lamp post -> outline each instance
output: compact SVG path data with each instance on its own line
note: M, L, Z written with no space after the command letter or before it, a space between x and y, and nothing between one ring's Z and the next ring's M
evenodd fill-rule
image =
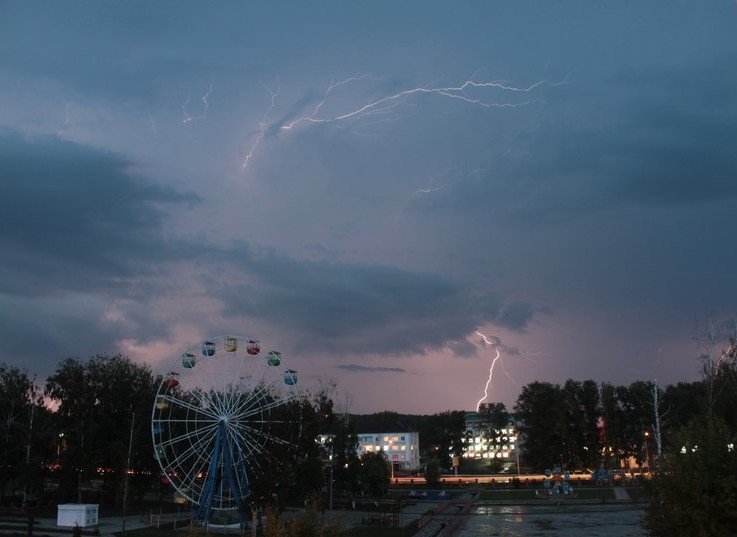
M330 471L329 490L329 510L333 510L333 460L332 462L333 457L332 453L329 456ZM332 451L332 447L331 450Z
M649 431L645 431L644 433L645 439L646 462L648 469L650 468L649 455L649 448L648 444L649 438Z

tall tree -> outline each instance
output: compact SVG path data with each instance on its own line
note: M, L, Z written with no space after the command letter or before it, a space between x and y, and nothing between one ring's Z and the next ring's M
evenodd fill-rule
M39 462L50 453L49 443L48 413L43 404L42 397L34 381L29 375L27 371L0 363L0 497L7 490L12 491L21 490L29 493L40 477L38 472Z
M519 431L522 437L523 455L528 464L537 470L543 470L557 464L564 464L567 451L565 441L566 429L566 417L562 391L559 385L537 381L524 386L516 402L515 411L520 424Z
M69 498L75 490L78 496L81 481L99 477L98 468L102 470L106 499L116 501L121 499L119 492L122 487L122 473L125 465L133 413L139 416L133 435L132 466L157 474L147 420L139 418L150 415L160 378L153 375L149 366L135 363L123 355L98 355L84 362L70 358L61 362L55 373L47 379L46 394L58 406L55 415L58 430L68 441L69 449L62 457L62 490Z
M420 425L419 432L422 458L425 462L436 459L442 468L449 468L451 464L451 455L456 454L461 454L463 446L462 440L465 432L465 411L445 411L430 416Z
M365 453L361 458L357 474L357 482L361 493L374 497L380 497L386 494L389 487L390 474L389 470L389 466L383 452Z

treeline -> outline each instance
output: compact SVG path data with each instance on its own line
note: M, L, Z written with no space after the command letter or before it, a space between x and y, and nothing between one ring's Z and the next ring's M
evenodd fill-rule
M41 386L26 370L0 363L0 504L21 504L27 501L72 502L84 501L121 506L125 471L129 469L127 496L129 503L161 499L172 492L154 456L151 434L151 411L163 376L154 373L148 365L135 363L123 355L98 355L87 360L65 359ZM335 412L329 387L315 394L306 394L297 402L301 426L294 445L272 458L282 464L265 466L261 475L251 477L252 500L302 503L306 498L318 496L328 490L328 465L333 467L333 491L336 498L342 495L382 495L388 486L389 470L381 454L358 458L356 454L357 438L354 425L348 417ZM317 434L327 434L331 439L325 444L316 443Z
M150 476L158 476L157 464L154 458L150 430L151 409L161 377L154 374L148 366L137 364L122 355L92 357L84 362L74 359L63 360L42 387L27 372L18 368L0 364L0 421L2 429L2 464L0 468L0 499L39 498L44 490L53 490L54 498L63 501L74 501L91 498L106 503L120 503L122 487L122 473L127 461L129 438L133 439L130 466L138 471L130 478L131 496L141 498L149 486Z

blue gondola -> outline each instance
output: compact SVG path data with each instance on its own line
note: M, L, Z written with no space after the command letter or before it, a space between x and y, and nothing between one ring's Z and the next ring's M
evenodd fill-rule
M287 369L284 373L284 384L292 386L297 384L298 376L298 372L295 370Z
M215 353L215 343L214 343L210 341L204 341L202 345L202 354L209 357L213 356Z

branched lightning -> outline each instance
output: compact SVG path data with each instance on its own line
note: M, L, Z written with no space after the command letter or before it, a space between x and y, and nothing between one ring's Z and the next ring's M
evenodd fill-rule
M410 196L413 198L421 194L427 194L438 191L443 189L445 185L441 185L436 187L432 186L436 183L436 178L431 178L426 187L418 189Z
M528 99L519 103L490 101L468 96L465 92L471 88L480 89L493 89L519 93L528 93L548 82L544 80L539 81L526 87L518 87L507 85L501 81L479 82L468 80L458 86L432 87L420 87L408 89L364 104L352 110L329 117L317 118L317 114L332 91L339 86L368 77L368 75L362 75L331 86L313 113L299 118L282 126L282 130L290 130L301 123L332 123L351 120L387 111L391 109L408 97L421 94L437 95L458 100L485 108L515 108L542 101L538 99ZM565 83L561 82L553 85Z
M484 334L479 331L474 332L481 337L487 345L491 345L495 349L496 354L491 363L489 371L489 375L484 388L484 394L478 401L476 407L476 411L478 412L481 404L488 396L488 390L492 380L493 376L494 369L496 362L500 359L501 355L497 345L492 341Z
M244 157L241 164L243 169L247 168L253 158L255 152L266 134L268 127L268 118L276 105L276 101L280 93L281 89L279 80L277 79L274 84L273 88L268 86L261 81L261 84L270 96L270 103L263 115L259 123L259 125L248 151Z
M188 95L186 102L181 106L183 117L181 123L184 125L197 121L206 119L209 106L209 98L214 88L213 86L213 82L211 81L206 92L201 98L202 104L202 113L198 116L191 116L188 110L190 103L190 98Z
M332 114L325 114L326 105L336 91L363 80L381 80L380 78L367 74L358 75L338 81L331 81L323 92L315 105L302 115L286 122L267 126L266 121L275 106L276 97L279 92L266 87L271 97L271 104L261 121L255 137L242 164L243 169L247 167L253 158L256 150L267 132L286 132L302 126L348 122L389 113L398 106L414 96L429 95L487 109L492 108L517 108L545 101L534 96L534 91L543 86L556 86L567 84L568 77L558 82L540 80L524 87L511 85L502 80L479 82L474 79L481 69L469 79L457 85L432 85L409 88L377 99L364 102L352 108ZM515 95L526 96L521 100L496 100L492 97L500 92ZM380 121L389 121L392 119L384 117Z
M57 137L59 137L63 134L65 130L67 130L70 125L71 121L70 110L70 106L68 102L65 106L65 121L63 125L57 132Z

